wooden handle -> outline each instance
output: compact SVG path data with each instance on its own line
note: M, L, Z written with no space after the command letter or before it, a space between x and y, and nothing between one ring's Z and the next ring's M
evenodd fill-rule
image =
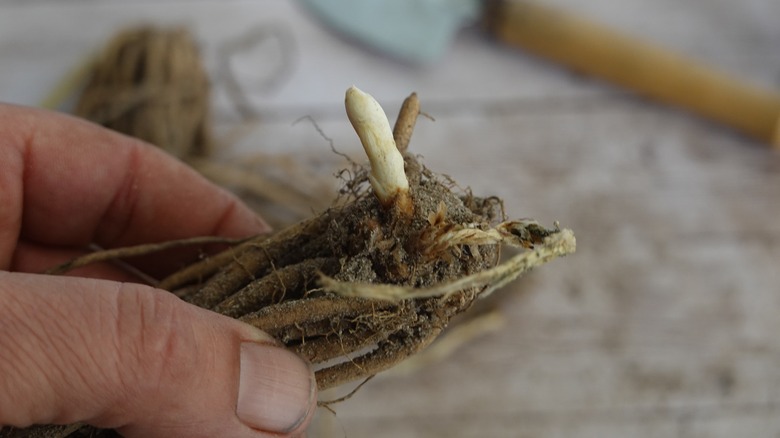
M489 3L486 15L488 26L499 39L569 67L579 72L616 83L645 96L680 107L727 125L752 137L771 144L780 149L780 95L742 82L681 56L550 7L524 0L506 0Z

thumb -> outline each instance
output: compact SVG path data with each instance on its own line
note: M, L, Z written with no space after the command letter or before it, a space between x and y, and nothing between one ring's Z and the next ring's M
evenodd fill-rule
M310 366L292 352L278 346L270 336L247 325L185 303L167 292L140 285L91 279L0 272L0 425L24 427L34 424L85 422L99 427L116 428L125 436L219 436L256 437L300 434L305 429L314 410L317 388Z

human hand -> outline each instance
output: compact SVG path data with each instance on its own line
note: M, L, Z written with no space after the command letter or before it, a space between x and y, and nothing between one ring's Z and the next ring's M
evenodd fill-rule
M130 277L108 265L82 268L78 278L34 274L76 256L91 242L106 248L202 235L241 237L267 230L266 226L236 198L206 181L191 169L149 145L67 116L0 104L0 426L83 422L105 428L115 428L125 436L214 436L253 437L303 434L316 406L316 386L310 366L294 354L278 346L270 336L243 323L185 303L167 292L127 281Z

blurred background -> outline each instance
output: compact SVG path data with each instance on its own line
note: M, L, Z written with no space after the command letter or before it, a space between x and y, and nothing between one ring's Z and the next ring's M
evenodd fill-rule
M577 234L578 253L545 266L498 293L494 305L499 319L441 359L377 376L350 399L321 412L309 436L318 437L778 437L780 432L780 150L681 110L639 98L624 89L574 73L562 66L492 40L479 26L459 21L465 2L444 3L451 16L453 33L434 55L414 62L348 35L301 1L177 0L123 2L104 0L0 0L0 101L40 106L67 76L94 55L121 29L140 24L187 27L196 40L211 83L211 117L218 161L262 156L282 175L280 184L319 192L310 202L327 204L339 181L331 175L345 164L311 122L294 123L308 115L338 150L360 159L360 145L343 111L343 93L352 83L377 97L393 121L403 98L415 90L427 116L419 119L410 147L434 171L446 173L478 195L503 197L509 217L533 217L547 225L557 220ZM547 0L550 5L679 53L775 94L780 88L780 2L773 0L590 0ZM72 109L78 89L54 105L65 112ZM388 24L365 19L369 28ZM322 397L342 396L349 388ZM280 224L291 216L273 216Z

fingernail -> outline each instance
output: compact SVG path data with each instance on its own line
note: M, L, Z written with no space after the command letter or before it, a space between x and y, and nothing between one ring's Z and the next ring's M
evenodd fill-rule
M252 428L275 433L288 433L294 431L307 417L312 406L316 387L310 366L301 358L294 353L283 348L261 343L243 342L240 349L240 377L237 412L239 419Z

